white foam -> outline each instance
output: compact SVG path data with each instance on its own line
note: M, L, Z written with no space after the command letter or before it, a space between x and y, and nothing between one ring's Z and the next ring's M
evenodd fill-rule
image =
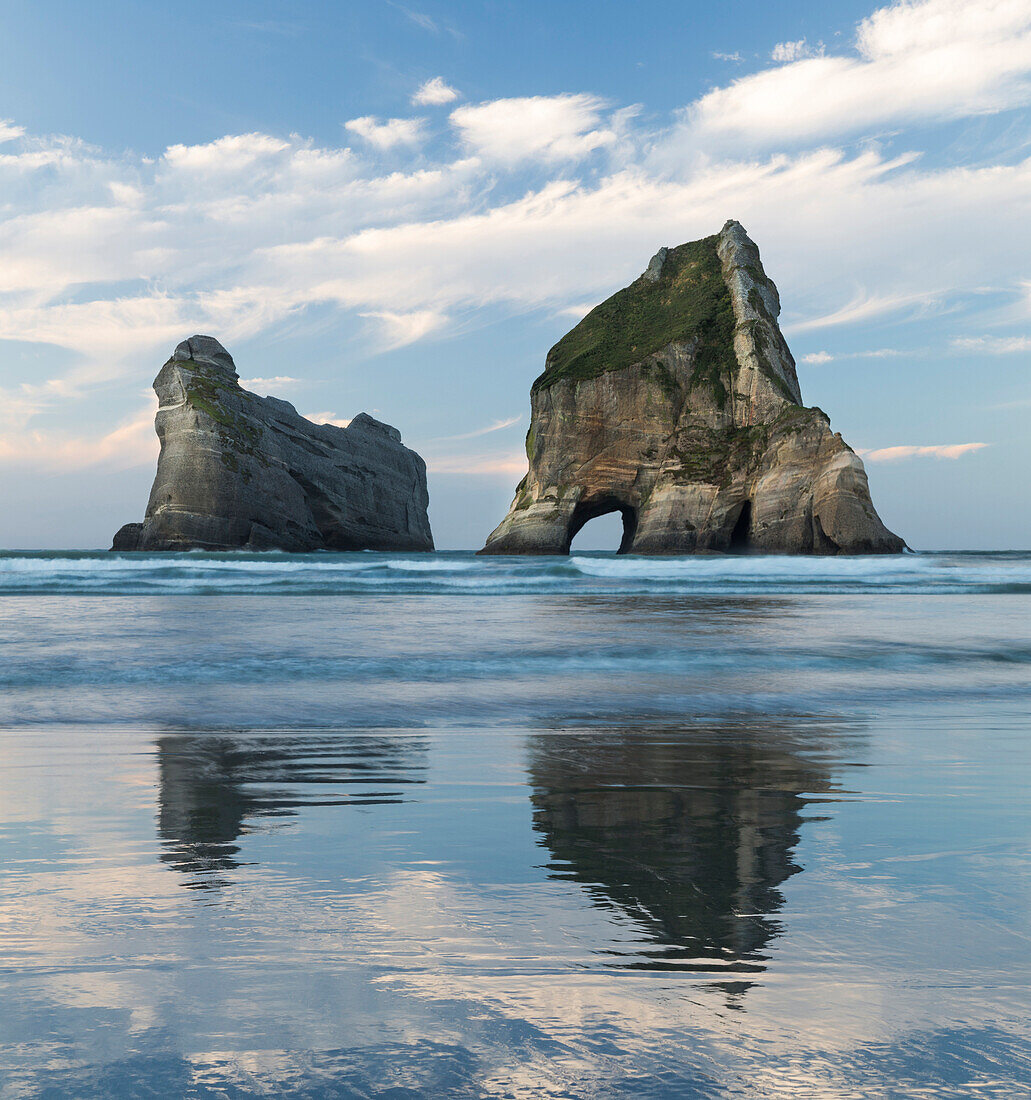
M463 572L477 568L477 561L459 561L452 559L425 558L427 559L409 560L405 559L385 562L386 568L401 572Z
M874 586L921 583L966 584L1018 584L1031 582L1031 567L1026 558L1010 563L934 555L907 554L903 556L834 557L768 556L727 556L660 558L571 558L571 564L584 575L615 580L640 581L673 581L685 584L746 586L766 584L779 585L803 585L867 584Z
M982 591L987 588L1021 591L1031 588L1031 556L1011 554L915 554L883 557L697 556L645 558L578 554L572 557L478 558L471 553L420 557L382 553L297 555L161 554L122 556L103 553L19 553L0 554L0 592L200 592L244 590L334 592L373 590L380 592L625 592L714 593L878 591L939 592Z

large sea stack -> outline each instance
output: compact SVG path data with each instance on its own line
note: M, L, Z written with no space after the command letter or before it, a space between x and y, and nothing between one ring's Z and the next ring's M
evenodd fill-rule
M286 401L254 395L241 387L232 356L211 336L194 336L180 343L153 383L160 402L155 425L162 447L144 522L127 524L114 536L114 550L351 550L432 551L425 464L419 455L403 446L399 431L362 413L345 428L309 422Z
M565 554L579 529L592 518L618 510L625 525L620 552L651 554L744 551L799 554L900 553L904 541L886 529L873 507L863 464L818 408L803 407L794 361L776 321L781 308L776 287L764 273L757 248L737 221L729 221L718 235L658 252L639 279L595 308L549 352L544 373L533 383L527 449L529 467L508 513L481 552L499 554Z

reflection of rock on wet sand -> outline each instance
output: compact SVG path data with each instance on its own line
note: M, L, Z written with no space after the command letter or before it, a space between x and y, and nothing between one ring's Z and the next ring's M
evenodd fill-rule
M643 934L644 948L630 965L745 971L762 970L762 950L779 929L773 916L784 902L777 886L799 869L792 859L809 793L828 792L832 786L829 771L812 757L820 729L766 720L760 724L726 723L705 727L602 730L537 735L531 742L530 767L535 826L553 855L552 874L582 883L599 907L622 910Z
M159 772L158 832L165 849L161 859L196 879L188 885L202 888L228 884L219 874L240 866L238 836L253 829L256 822L295 816L301 807L370 805L403 801L406 786L424 782L426 746L422 740L375 735L320 733L265 733L165 735L156 742Z

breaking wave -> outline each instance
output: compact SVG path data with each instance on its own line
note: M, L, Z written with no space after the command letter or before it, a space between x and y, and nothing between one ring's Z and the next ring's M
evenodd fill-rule
M651 558L581 553L567 557L479 557L467 551L430 555L374 553L262 554L230 553L120 554L81 551L49 552L0 553L0 595L39 594L285 594L498 594L571 593L734 595L892 591L935 594L1031 593L1031 554L1014 552L986 553L924 553L877 557L825 558L777 556Z
M123 554L77 551L57 552L21 552L0 553L0 595L39 594L307 594L496 594L573 593L731 595L897 591L934 594L1031 593L1031 553L924 553L877 557L825 558L777 556L651 558L581 553L567 557L478 557L468 551L428 555L375 553L261 554L231 553Z

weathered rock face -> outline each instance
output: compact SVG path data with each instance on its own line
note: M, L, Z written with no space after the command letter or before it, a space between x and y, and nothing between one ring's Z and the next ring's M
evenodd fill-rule
M212 337L194 336L180 344L153 384L160 401L155 425L162 447L144 522L125 525L115 536L113 550L233 549L307 551L317 549L423 551L434 549L429 524L425 465L420 456L402 445L399 431L362 413L345 428L315 424L300 416L289 403L272 397L261 398L241 388L231 355Z
M819 409L803 407L793 359L776 322L781 306L776 288L762 270L758 250L739 223L730 220L719 235L658 252L641 278L597 307L549 352L545 371L533 384L527 450L530 466L505 519L488 539L483 554L563 554L582 525L599 515L619 510L625 519L621 552L658 554L733 551L834 554L896 553L905 543L885 528L873 507L863 465Z

